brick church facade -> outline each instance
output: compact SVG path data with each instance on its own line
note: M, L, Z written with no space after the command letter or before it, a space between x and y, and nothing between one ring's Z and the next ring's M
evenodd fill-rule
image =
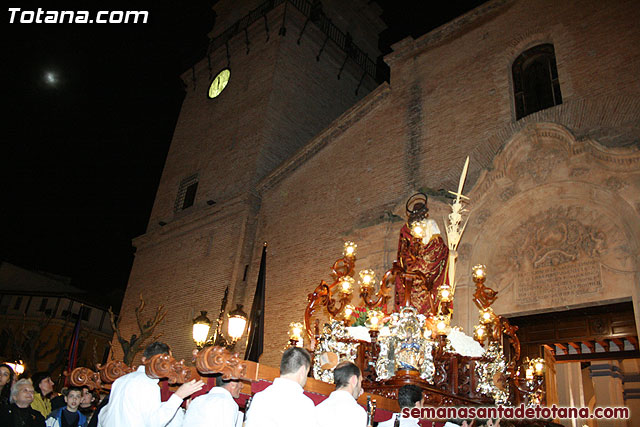
M454 323L470 331L477 318L469 290L471 265L487 264L490 284L501 293L495 311L512 318L623 302L632 306L631 327L640 323L640 49L640 9L634 1L600 2L587 0L575 2L492 0L419 38L401 40L384 59L390 68L390 82L377 85L364 60L355 61L354 48L369 58L377 57L375 37L384 27L374 3L356 2L338 13L340 2L323 2L325 14L350 38L347 44L335 43L297 2L278 2L255 19L243 18L261 4L247 1L244 9L231 9L232 2L220 2L210 55L184 74L187 91L146 233L133 241L137 251L121 312L124 333L135 332L134 308L142 291L149 308L163 304L171 308L160 330L178 358L191 358L191 321L201 309L216 317L225 288L229 286L230 310L239 302L249 312L256 284L262 242L268 242L265 349L261 362L276 366L286 342L289 322L302 320L307 295L327 276L346 239L358 243L358 268L372 268L380 276L394 261L407 198L418 190L430 194L430 216L443 228L450 201L440 189L454 190L467 154L471 159L465 192L470 198L470 221L459 247ZM205 96L212 79L224 67L232 70L228 85L216 99ZM237 33L222 33L240 21ZM534 96L545 85L544 96ZM228 44L219 40L231 34Z

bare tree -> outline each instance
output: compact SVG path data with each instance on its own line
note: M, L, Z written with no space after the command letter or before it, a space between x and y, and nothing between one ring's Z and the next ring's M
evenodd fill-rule
M123 351L123 362L130 367L136 355L141 351L146 340L152 336L153 332L158 324L163 321L167 313L163 305L158 307L153 318L146 321L141 321L141 313L144 309L145 303L141 293L140 295L140 304L135 310L135 314L140 335L132 334L129 340L125 340L122 336L120 329L119 320L117 322L114 314L111 308L109 308L110 317L112 328L115 332L119 342ZM152 338L154 342L160 335L157 335Z

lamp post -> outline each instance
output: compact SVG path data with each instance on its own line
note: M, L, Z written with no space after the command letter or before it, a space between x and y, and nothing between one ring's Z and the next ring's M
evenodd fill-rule
M236 308L228 314L227 335L231 340L224 340L224 336L219 337L215 344L212 338L208 340L208 337L212 322L207 316L207 311L201 311L200 315L193 319L193 339L198 349L201 349L206 346L215 345L221 345L231 350L243 334L245 330L247 322L247 315L242 309L242 305L238 303Z

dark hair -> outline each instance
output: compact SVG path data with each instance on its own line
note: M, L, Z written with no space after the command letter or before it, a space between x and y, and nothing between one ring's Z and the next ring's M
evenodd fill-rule
M83 387L75 386L69 386L65 391L63 394L66 396L72 391L78 391L82 396L82 393Z
M40 384L40 382L48 377L50 378L51 376L50 372L45 371L41 371L34 374L31 379L32 379L34 390L37 393L42 394L39 384Z
M417 402L421 401L423 396L423 392L421 388L415 385L405 385L400 388L398 392L398 401L400 408L413 408Z
M334 380L337 389L339 389L348 386L350 379L354 376L360 378L361 372L358 366L351 362L343 361L337 365L333 372Z
M169 354L170 350L169 346L164 343L156 341L148 345L143 352L143 356L148 359L155 355L162 354Z
M311 365L311 357L307 350L299 347L289 347L284 353L281 360L280 369L280 374L282 375L294 373L302 366L304 366L308 369Z
M9 373L9 380L7 384L5 384L0 392L0 404L5 401L8 402L10 398L10 391L14 380L16 376L14 371L13 371L12 367L6 364L0 364L0 368L4 367L4 368L8 369Z
M216 387L222 387L230 383L235 381L239 381L240 380L234 379L229 379L227 380L223 379L223 378L222 374L215 376L215 383Z

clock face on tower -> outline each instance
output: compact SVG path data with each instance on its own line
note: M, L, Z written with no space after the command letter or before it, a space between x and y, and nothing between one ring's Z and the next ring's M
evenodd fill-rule
M221 71L212 81L208 91L208 97L211 99L215 98L220 95L220 94L224 89L228 83L230 76L230 71L228 68Z

